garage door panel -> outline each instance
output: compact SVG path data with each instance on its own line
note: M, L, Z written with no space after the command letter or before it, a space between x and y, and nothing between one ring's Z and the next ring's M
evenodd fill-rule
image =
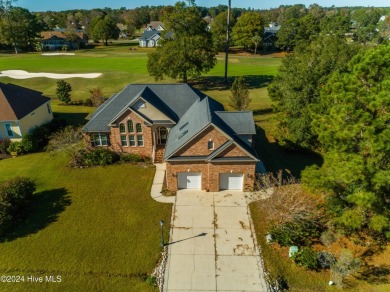
M181 189L201 189L201 173L178 173L178 188Z
M220 181L219 186L220 190L242 190L243 188L243 174L237 174L227 173L223 174L224 173L220 174Z

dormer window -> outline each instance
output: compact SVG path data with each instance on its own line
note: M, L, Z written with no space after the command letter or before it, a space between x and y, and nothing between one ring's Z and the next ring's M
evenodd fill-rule
M209 138L208 145L208 150L214 150L214 142L210 139Z

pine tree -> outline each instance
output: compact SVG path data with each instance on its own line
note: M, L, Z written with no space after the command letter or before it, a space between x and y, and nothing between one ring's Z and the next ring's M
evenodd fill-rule
M70 93L72 89L70 84L64 80L58 80L57 82L56 95L59 100L64 103L67 104L71 101L71 97Z
M231 90L230 102L229 104L235 109L240 111L249 109L248 108L249 104L251 100L249 97L249 91L244 78L243 76L240 76L236 78L235 79L230 90Z

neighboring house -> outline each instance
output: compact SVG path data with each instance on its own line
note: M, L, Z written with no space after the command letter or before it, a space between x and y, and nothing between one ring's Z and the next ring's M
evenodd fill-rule
M69 49L77 49L87 46L88 42L88 38L84 32L80 31L73 32L77 36L77 40L72 40L67 36L67 32L58 28L57 30L53 31L47 31L41 32L42 44L42 49L46 51L49 50L61 50L65 45Z
M53 119L53 115L50 104L50 98L43 96L41 92L39 92L12 84L8 84L0 83L0 138L8 138L12 141L17 141L22 139L23 135L34 129L34 128L47 123Z
M169 190L186 189L200 189L210 191L217 191L227 189L232 189L250 191L254 187L255 168L259 160L252 144L252 137L256 132L252 112L226 112L221 104L197 90L186 84L136 84L127 86L124 90L110 98L93 113L88 122L83 128L85 139L93 147L103 146L117 152L126 153L135 153L146 156L152 157L153 162L166 162L166 185Z
M152 30L145 30L141 37L139 39L139 46L142 47L154 47L158 46L159 41L161 37L161 33L160 31Z
M275 42L276 44L277 37L277 33L280 29L281 27L278 23L272 22L269 25L269 27L264 27L264 33L262 42L262 46L267 49L275 49L276 47Z
M128 37L128 30L127 26L121 23L117 23L116 25L119 30L120 30L119 37L120 38L127 39Z
M164 31L164 24L162 22L158 21L151 21L146 27L144 31Z

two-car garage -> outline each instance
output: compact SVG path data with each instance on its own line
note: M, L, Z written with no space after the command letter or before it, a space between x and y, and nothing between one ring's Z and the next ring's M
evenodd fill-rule
M182 173L177 173L177 177L178 189L202 189L202 173L198 172L180 172ZM243 174L229 173L219 173L219 190L243 190L243 181L244 177Z

